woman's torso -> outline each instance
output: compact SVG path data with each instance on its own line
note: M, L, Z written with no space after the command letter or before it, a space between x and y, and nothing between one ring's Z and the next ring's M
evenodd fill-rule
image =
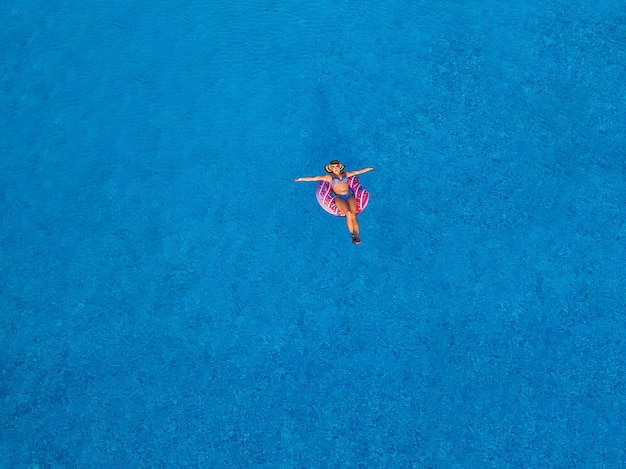
M335 174L331 175L331 182L330 182L332 190L337 194L343 195L348 194L350 189L348 183L348 179L347 174L343 173L339 175L342 177L337 177Z

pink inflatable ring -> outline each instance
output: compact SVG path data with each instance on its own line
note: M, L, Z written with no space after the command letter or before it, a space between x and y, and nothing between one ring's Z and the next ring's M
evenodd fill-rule
M338 216L346 216L340 212L336 206L334 198L334 194L329 183L325 181L321 181L317 184L316 193L317 201L324 210L333 215ZM369 203L369 192L362 187L357 176L348 177L348 185L353 190L357 205L357 214L361 213Z

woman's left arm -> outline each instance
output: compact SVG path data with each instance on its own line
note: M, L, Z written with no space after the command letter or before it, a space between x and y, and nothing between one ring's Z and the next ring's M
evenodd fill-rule
M347 171L346 173L347 177L350 177L358 175L371 171L375 170L374 169L373 167L368 167L359 170L353 171Z

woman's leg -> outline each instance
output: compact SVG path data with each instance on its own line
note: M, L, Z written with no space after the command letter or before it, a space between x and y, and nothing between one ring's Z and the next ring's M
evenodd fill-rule
M359 224L357 220L357 203L355 197L351 196L347 201L350 208L350 210L353 215L353 220L352 224L353 228L353 241L360 244L360 229Z
M339 197L335 197L335 203L338 209L341 213L345 215L347 227L350 232L354 238L354 222L357 221L353 211L352 213L351 207L349 203L350 199L349 198L347 202Z

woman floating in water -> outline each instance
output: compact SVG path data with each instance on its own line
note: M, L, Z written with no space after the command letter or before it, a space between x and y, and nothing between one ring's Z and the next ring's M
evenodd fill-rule
M344 171L345 166L336 160L332 160L329 164L325 166L325 170L330 174L318 176L296 178L294 182L307 182L324 181L330 185L334 198L334 202L340 213L346 217L346 223L352 237L353 244L361 244L359 226L357 219L358 210L355 195L350 183L355 176L374 170L374 168L370 167L354 171Z

